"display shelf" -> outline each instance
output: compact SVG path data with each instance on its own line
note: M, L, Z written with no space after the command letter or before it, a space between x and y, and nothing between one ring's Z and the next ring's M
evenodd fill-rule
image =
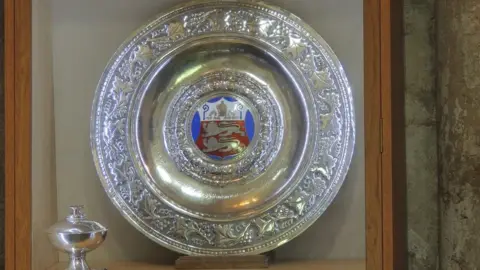
M154 0L136 1L124 0L86 1L66 0L5 0L5 66L15 67L6 70L5 94L6 164L6 242L6 269L64 269L66 257L56 252L48 241L45 229L66 216L70 204L84 204L89 218L109 227L109 238L101 248L88 256L95 266L112 269L173 269L173 266L132 262L170 263L177 255L148 239L127 222L108 199L98 179L93 165L89 141L89 124L91 105L96 84L109 58L121 42L133 31L155 15L181 1L178 0ZM325 38L342 62L354 90L357 121L357 145L349 176L334 202L320 219L300 236L277 249L278 259L298 261L272 265L271 269L334 269L404 270L406 259L404 184L403 142L400 134L404 134L401 105L403 91L401 46L403 35L401 29L402 1L380 0L327 0L323 1L301 0L269 0L268 2L284 7L302 18ZM350 261L367 256L365 261ZM326 261L299 261L321 259Z
M84 205L87 217L100 223L109 228L109 237L99 250L89 255L92 261L152 261L166 264L175 254L153 242L139 232L125 220L108 198L100 182L92 160L89 137L92 102L97 84L106 64L119 45L136 29L153 17L172 6L172 1L145 0L140 3L122 0L105 0L100 4L96 1L57 0L47 1L33 0L32 88L33 100L33 189L42 191L32 193L33 242L32 251L34 269L38 269L67 259L49 250L38 248L49 245L45 236L45 229L68 214L69 205L78 204ZM364 258L366 251L365 245L364 146L363 95L362 0L329 0L314 3L309 0L293 1L270 0L270 2L293 12L314 28L331 46L342 63L353 90L356 121L355 155L352 161L347 178L338 195L325 213L306 231L292 241L276 249L277 258L283 260L323 259L327 260ZM341 27L341 35L334 26Z
M348 270L364 270L366 269L364 260L334 260L330 261L298 261L284 262L273 264L267 269L276 270ZM176 269L171 265L163 265L133 262L113 262L103 263L93 262L89 264L96 269L119 270L165 270ZM47 270L64 270L67 264L63 262L54 265Z

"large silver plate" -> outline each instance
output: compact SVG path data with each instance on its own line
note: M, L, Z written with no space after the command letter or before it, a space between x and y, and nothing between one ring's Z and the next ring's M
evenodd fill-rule
M96 91L92 112L91 137L93 156L102 184L114 204L131 224L154 241L178 252L199 255L254 254L270 250L297 236L315 221L333 200L346 176L354 145L354 124L352 94L345 74L337 58L322 38L298 18L284 10L261 2L243 1L195 1L177 7L161 15L141 28L120 47L107 66Z

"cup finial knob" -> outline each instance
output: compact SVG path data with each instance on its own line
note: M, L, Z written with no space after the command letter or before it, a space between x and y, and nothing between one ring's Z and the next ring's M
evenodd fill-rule
M86 218L86 216L83 211L84 207L83 205L72 205L71 207L70 205L71 215L67 217L67 220L71 221L75 221L82 220Z

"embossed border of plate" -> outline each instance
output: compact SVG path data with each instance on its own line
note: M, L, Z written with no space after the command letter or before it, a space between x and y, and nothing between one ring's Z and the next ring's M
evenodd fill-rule
M98 84L93 103L91 121L91 145L94 161L100 180L112 202L132 225L152 240L175 251L192 255L229 255L258 254L275 248L287 242L304 231L324 212L338 192L346 176L353 152L355 137L353 98L349 84L341 64L327 43L311 28L300 19L283 9L262 2L242 1L197 0L179 5L162 14L142 27L120 46L109 62ZM193 37L210 33L232 34L258 40L272 46L278 53L282 53L302 75L313 97L314 105L314 118L319 120L316 130L312 161L307 167L306 174L287 196L272 208L256 217L245 220L237 220L230 222L213 222L192 218L176 211L154 196L141 180L129 151L128 128L126 124L131 99L152 62L166 50Z

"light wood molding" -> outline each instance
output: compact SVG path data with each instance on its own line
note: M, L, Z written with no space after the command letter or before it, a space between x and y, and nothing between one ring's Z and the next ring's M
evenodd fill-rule
M282 262L273 264L268 268L259 268L258 270L308 270L366 270L364 260L338 260L336 261L313 261L291 262ZM170 265L158 265L145 263L131 262L116 262L104 263L94 262L90 265L96 269L121 270L175 270L174 266ZM60 263L53 266L48 270L62 270L66 268L66 263Z

